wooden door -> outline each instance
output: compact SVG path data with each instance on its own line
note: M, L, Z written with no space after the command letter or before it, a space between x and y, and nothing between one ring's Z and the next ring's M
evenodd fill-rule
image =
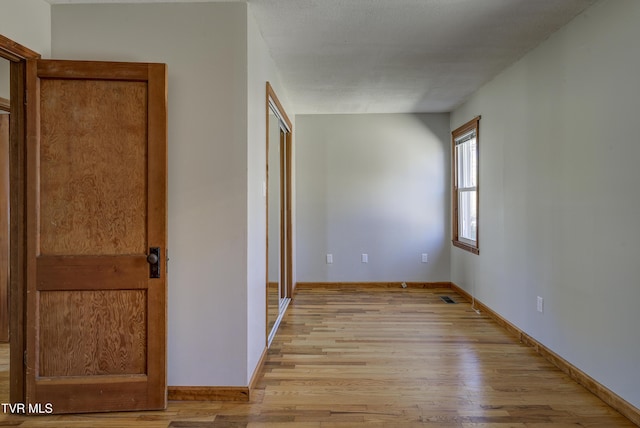
M0 98L0 342L9 342L9 336L9 246L10 242L9 209L9 115L4 112L2 100Z
M54 413L159 409L166 408L166 68L163 64L106 63L46 60L29 60L27 65L27 250L26 371L25 375L26 399L36 409L49 403ZM158 248L158 263L147 259L152 247Z

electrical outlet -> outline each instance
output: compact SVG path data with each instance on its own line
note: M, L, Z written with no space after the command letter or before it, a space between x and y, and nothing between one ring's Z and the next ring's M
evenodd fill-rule
M421 258L422 263L427 263L428 261L428 254L426 253L422 253Z
M327 254L326 257L326 263L328 264L332 264L333 262L333 255L331 254Z
M543 298L539 296L537 298L537 311L541 313L543 312Z
M368 263L368 254L364 253L361 256L361 262L364 263Z

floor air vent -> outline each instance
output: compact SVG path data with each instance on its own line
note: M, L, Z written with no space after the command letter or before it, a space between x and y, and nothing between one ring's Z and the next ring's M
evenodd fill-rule
M442 296L440 297L443 302L450 304L454 304L457 303L448 296Z

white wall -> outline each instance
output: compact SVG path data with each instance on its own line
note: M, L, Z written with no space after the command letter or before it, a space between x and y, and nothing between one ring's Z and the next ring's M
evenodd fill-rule
M167 63L169 72L169 213L169 237L170 261L168 278L169 296L168 319L168 383L175 386L216 385L247 386L247 203L247 188L259 188L259 184L247 182L247 5L242 3L189 3L172 4L55 5L52 9L53 54L56 58L159 62Z
M43 0L1 0L0 5L0 34L40 54L45 58L49 57L51 50L51 6ZM0 97L9 99L9 62L0 61Z
M248 168L247 193L247 206L248 210L247 223L248 235L247 239L248 253L247 264L248 268L247 289L248 298L247 305L247 315L248 333L247 342L248 349L247 358L247 383L254 371L266 344L266 289L266 199L263 192L263 184L266 178L266 81L270 82L289 117L293 119L293 111L279 74L254 18L249 4L248 15L248 138L247 164Z
M449 187L450 138L448 114L370 114L366 115L297 115L296 120L296 167L297 249L296 253L298 282L449 281L450 204ZM325 264L326 253L333 254L333 264ZM369 263L361 263L361 253L368 253ZM421 263L421 253L428 253L428 264Z
M634 405L640 408L640 328L640 266L637 249L640 238L640 199L637 187L640 183L638 123L640 108L640 25L640 2L633 0L609 0L596 4L477 92L471 99L452 114L451 129L480 114L480 256L475 256L456 248L452 249L452 281L469 291L475 290L478 298L510 321ZM544 297L544 313L536 312L536 296Z
M0 34L40 54L45 58L49 57L51 50L51 7L45 0L2 0L0 3Z

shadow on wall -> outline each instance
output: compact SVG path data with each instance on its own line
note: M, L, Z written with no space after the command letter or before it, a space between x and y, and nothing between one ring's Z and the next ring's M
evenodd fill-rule
M297 229L298 237L297 269L299 281L391 281L402 280L425 281L449 280L449 114L367 114L362 115L303 115L297 117L296 186ZM330 266L326 264L326 253L332 253L334 260ZM429 263L423 263L420 256L424 253L429 254ZM367 254L370 262L362 263L361 254Z

